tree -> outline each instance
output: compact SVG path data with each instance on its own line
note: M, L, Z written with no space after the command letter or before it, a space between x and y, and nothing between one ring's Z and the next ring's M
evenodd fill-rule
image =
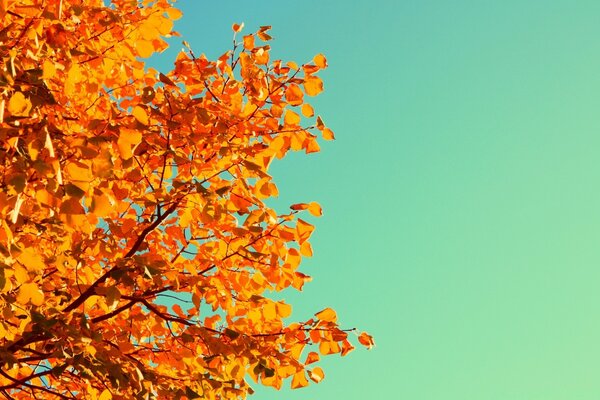
M267 172L271 162L291 151L318 152L317 132L328 141L334 136L305 100L322 92L323 84L317 73L328 65L323 54L302 65L269 59L269 26L240 38L242 26L234 24L234 47L213 62L187 48L176 57L173 70L164 74L144 65L144 59L167 48L166 37L175 36L172 23L182 14L167 0L113 0L109 6L101 0L4 0L0 2L0 52L3 68L0 75L0 262L0 393L6 398L165 399L176 398L239 399L253 392L246 379L279 388L287 377L295 389L324 378L323 370L312 365L322 355L351 352L350 332L338 326L335 312L327 307L306 322L287 322L292 306L268 297L269 293L290 288L300 289L310 278L298 270L301 258L313 255L309 240L314 226L297 216L304 211L318 217L322 211L317 202L294 204L288 212L278 213L263 202L278 191ZM373 345L372 337L362 332L357 339L368 348Z

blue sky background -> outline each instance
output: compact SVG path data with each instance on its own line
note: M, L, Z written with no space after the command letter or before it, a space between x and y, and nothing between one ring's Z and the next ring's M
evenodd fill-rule
M600 398L600 164L600 2L580 0L432 1L373 1L309 0L301 2L180 0L178 4L185 14L175 27L196 51L214 59L231 47L231 23L244 21L248 34L261 25L273 25L272 57L305 62L322 51L331 67L322 73L326 91L312 104L336 133L337 141L323 144L321 154L291 156L275 164L272 171L281 193L277 203L282 211L295 202L319 201L326 210L312 239L316 255L302 266L314 279L302 292L283 295L295 306L294 316L301 320L328 305L336 309L344 326L365 329L374 335L378 346L371 352L359 349L343 359L335 356L322 363L327 377L321 384L295 391L259 390L253 399L368 399L588 400ZM166 70L181 44L175 39L172 49L152 62Z

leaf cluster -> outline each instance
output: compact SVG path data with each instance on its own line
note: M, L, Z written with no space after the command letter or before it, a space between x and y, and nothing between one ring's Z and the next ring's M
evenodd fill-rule
M0 392L5 398L118 399L186 398L239 399L252 392L249 381L279 388L288 377L295 388L323 380L323 370L310 366L322 355L348 353L354 348L332 309L325 309L308 321L290 323L291 305L268 298L269 293L290 288L300 290L310 278L298 270L302 258L313 255L309 240L314 227L297 215L305 210L318 217L323 212L317 202L296 204L282 214L267 206L264 200L277 195L277 187L267 172L272 161L292 151L318 152L318 136L330 141L334 135L306 100L324 90L318 72L328 66L323 54L302 65L270 59L269 26L238 39L242 26L234 25L234 48L212 62L188 47L177 56L172 70L164 73L145 66L144 59L167 48L166 37L175 36L173 21L182 15L170 1L93 0L3 0L0 4L0 230ZM362 333L358 341L370 348L373 339Z

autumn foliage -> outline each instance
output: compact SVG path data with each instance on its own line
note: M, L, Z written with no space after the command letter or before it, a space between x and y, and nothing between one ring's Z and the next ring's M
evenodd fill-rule
M287 379L294 389L324 379L324 372L313 364L323 355L351 352L351 335L368 348L374 343L369 335L338 327L336 313L327 307L306 322L290 322L291 306L268 295L289 288L300 290L310 278L298 270L302 258L313 255L309 239L314 227L298 215L323 213L317 202L296 204L281 214L263 203L278 192L268 172L270 163L292 151L318 152L318 138L333 140L333 134L306 100L324 90L317 73L328 66L323 54L302 65L269 59L269 26L244 36L240 25L234 25L234 46L214 62L188 48L178 54L172 71L162 73L144 65L144 59L167 48L166 37L174 37L173 22L182 15L169 1L93 0L1 0L0 7L0 313L0 394L9 399L51 398L72 399L245 399L252 381L279 388Z

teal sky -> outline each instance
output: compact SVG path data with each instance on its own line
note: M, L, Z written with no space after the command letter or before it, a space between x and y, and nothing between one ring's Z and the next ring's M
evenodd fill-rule
M369 1L313 0L298 2L232 0L228 1L180 0L184 16L175 26L196 51L213 59L231 47L231 23L244 21L248 34L261 25L273 25L273 57L304 62L321 52L327 55L331 67L322 73L326 91L312 104L336 133L337 141L323 144L321 154L296 154L275 164L272 171L281 193L275 204L283 211L291 203L317 201L325 207L313 240L316 255L303 263L303 270L315 278L302 292L283 295L295 306L294 317L303 320L327 305L336 309L344 326L365 329L376 337L377 347L369 352L361 348L344 358L331 357L322 363L327 377L321 384L297 391L259 390L253 399L361 399L591 400L600 398L600 23L600 2L580 0L431 1L373 0ZM174 48L155 62L166 66L181 46L175 39Z

